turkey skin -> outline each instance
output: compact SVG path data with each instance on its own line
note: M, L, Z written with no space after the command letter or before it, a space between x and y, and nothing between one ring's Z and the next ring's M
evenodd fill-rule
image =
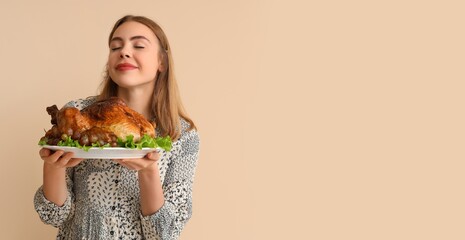
M59 110L56 105L51 106L46 109L51 118L52 128L45 133L41 140L50 145L57 145L60 140L65 140L69 138L73 140L77 140L81 146L90 146L94 145L116 147L118 146L118 140L125 140L129 136L133 136L134 142L138 142L145 134L155 138L155 123L149 121L141 114L128 107L122 99L115 97L109 99L97 101L81 110L74 107L65 107Z

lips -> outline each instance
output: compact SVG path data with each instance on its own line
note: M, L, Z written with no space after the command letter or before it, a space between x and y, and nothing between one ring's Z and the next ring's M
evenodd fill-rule
M137 67L131 64L127 63L120 63L122 64L118 64L116 67L117 70L122 71L126 71L136 69Z

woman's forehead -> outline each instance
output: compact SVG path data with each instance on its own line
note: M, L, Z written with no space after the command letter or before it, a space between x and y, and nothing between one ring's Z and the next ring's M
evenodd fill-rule
M154 32L148 27L144 24L132 21L124 23L116 29L112 37L112 41L114 39L128 40L141 39L145 39L151 42L153 42L157 39Z

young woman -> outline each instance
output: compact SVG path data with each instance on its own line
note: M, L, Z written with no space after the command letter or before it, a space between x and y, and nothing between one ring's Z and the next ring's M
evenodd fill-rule
M43 222L59 228L57 239L177 239L192 213L192 185L199 152L199 138L194 124L183 109L173 71L173 65L169 43L162 29L153 21L145 17L129 15L117 20L109 37L109 52L106 75L100 95L70 102L65 106L72 106L81 109L96 101L115 96L122 98L130 107L156 123L156 136L171 136L173 143L171 152L151 152L141 159L117 159L113 160L95 159L86 160L74 158L72 153L56 152L43 148L39 153L44 162L43 171L43 184L36 193L34 200L35 208Z

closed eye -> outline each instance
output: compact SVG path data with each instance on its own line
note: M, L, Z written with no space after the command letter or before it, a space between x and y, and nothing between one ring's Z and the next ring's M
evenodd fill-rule
M121 49L121 47L115 47L110 49L113 51L115 51Z

